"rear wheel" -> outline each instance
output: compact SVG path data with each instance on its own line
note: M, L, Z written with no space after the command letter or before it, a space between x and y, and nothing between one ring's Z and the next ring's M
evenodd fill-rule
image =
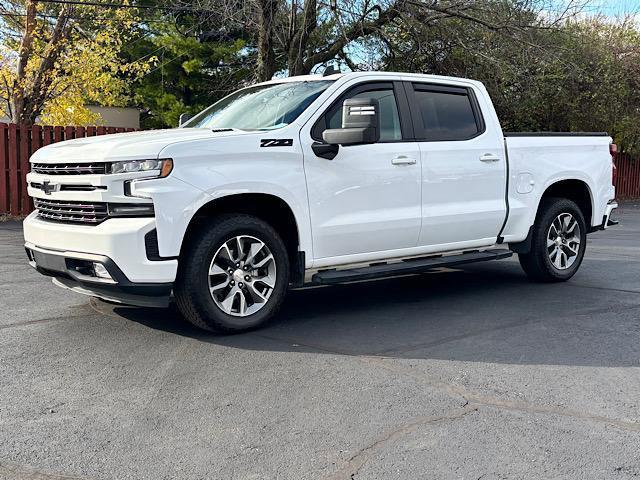
M576 273L583 260L586 246L586 224L580 208L572 201L566 199L551 198L543 200L532 232L531 249L529 253L519 255L520 263L526 274L534 280L545 282L556 282L568 280Z
M213 224L203 228L181 257L177 281L174 291L177 305L181 312L192 324L209 331L238 332L252 329L261 326L271 319L280 306L286 294L289 278L289 262L286 249L279 235L270 225L258 218L247 215L224 215Z

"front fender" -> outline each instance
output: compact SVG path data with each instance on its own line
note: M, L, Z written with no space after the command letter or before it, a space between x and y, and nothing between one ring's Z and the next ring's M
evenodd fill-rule
M174 170L168 178L155 181L158 189L164 180L171 180L173 186L182 185L181 192L176 191L166 195L149 192L156 205L158 228L159 251L162 256L178 256L185 233L194 215L209 202L227 196L247 193L272 195L281 199L291 208L297 225L301 250L306 252L307 262L312 260L311 228L308 210L307 193L302 154L295 125L291 125L273 132L253 132L242 135L184 142L169 145L160 152L161 157L174 159ZM263 141L265 137L273 139L295 139L280 145L270 145L266 148Z
M206 191L207 198L205 202L200 204L195 210L194 214L208 203L218 199L235 195L250 194L261 194L273 196L278 198L288 205L294 216L298 232L300 245L299 246L300 251L306 252L306 256L309 261L313 258L312 253L311 228L310 221L306 199L306 183L302 183L303 189L297 192L280 184L262 181L238 181L240 182L227 183L212 187Z
M271 195L284 201L292 211L296 222L301 250L305 252L309 262L312 258L312 248L310 222L306 205L299 197L306 198L306 184L302 182L305 191L297 194L281 185L262 181L228 182L225 176L208 172L205 177L210 186L206 190L173 174L164 179L146 180L135 183L132 187L132 194L153 199L155 209L159 254L163 257L178 257L187 228L199 210L211 202L224 197L249 193Z

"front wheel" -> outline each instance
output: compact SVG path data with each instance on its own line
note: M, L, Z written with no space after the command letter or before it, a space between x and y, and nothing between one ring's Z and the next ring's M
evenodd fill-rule
M193 325L207 330L230 333L250 330L265 324L278 310L287 292L289 279L289 261L285 245L276 231L267 223L258 218L247 215L225 215L200 230L194 240L182 254L174 293L179 310Z
M545 282L554 282L565 281L571 278L577 271L582 262L586 247L586 224L581 210L574 202L567 199L550 198L543 200L532 232L531 249L529 253L519 255L520 264L527 275L534 280Z

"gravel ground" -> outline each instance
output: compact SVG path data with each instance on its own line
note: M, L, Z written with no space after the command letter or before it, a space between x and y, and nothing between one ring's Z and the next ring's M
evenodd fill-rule
M174 311L117 307L57 288L26 265L19 222L0 223L0 478L5 479L355 479L517 479L560 478L626 479L640 477L640 207L625 204L618 215L621 226L591 235L585 263L573 280L566 284L544 285L528 283L515 260L493 262L401 278L292 292L277 322L262 331L228 337L210 335L187 326Z

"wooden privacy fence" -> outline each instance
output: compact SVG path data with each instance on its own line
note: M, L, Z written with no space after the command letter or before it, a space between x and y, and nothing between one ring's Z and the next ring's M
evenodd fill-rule
M0 123L0 215L7 214L16 216L25 215L32 211L33 205L27 194L27 188L25 177L29 170L29 158L37 150L43 146L60 141L136 130L132 128L103 127L51 126L32 126Z
M27 194L27 187L25 177L29 170L29 159L32 154L41 147L46 145L64 140L131 131L136 130L132 128L102 127L46 126L31 126L0 123L0 215L8 214L16 216L26 215L32 211L33 205ZM634 158L629 155L621 153L617 155L616 163L617 167L617 178L616 197L622 199L640 199L640 158Z
M620 153L622 154L618 154L615 162L617 167L616 197L620 199L640 199L640 158L634 158L627 154Z

